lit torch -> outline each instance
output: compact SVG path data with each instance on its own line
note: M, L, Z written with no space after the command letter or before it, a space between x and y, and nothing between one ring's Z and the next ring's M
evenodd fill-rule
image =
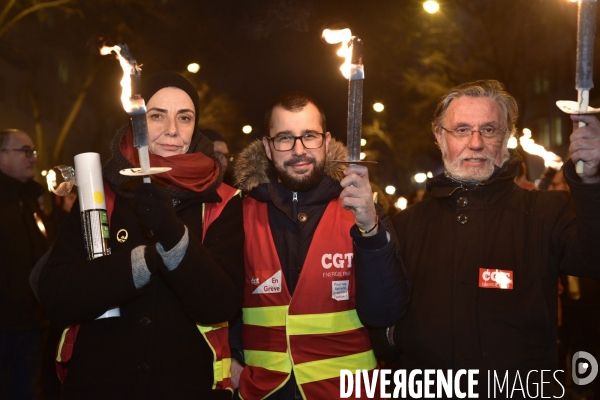
M120 171L121 174L131 176L143 176L143 183L150 183L150 179L149 175L160 173L170 170L170 168L150 168L148 145L148 131L146 119L146 108L144 100L139 93L140 82L141 78L141 69L133 57L126 44L109 47L105 46L100 49L100 54L105 55L115 53L119 61L124 73L121 82L122 89L121 99L124 109L130 117L132 126L134 141L134 147L138 149L140 168L133 168Z
M361 39L352 35L350 29L335 30L325 29L322 34L325 41L331 44L341 43L342 44L337 53L340 57L345 57L345 62L340 68L345 78L349 79L348 100L347 141L348 160L330 160L338 162L349 162L353 164L367 163L364 161L360 161L361 135L362 127L363 89L364 75L364 66L362 60L363 44Z
M578 94L578 99L576 112L573 112L574 105L564 104L574 102L560 101L557 102L558 107L565 112L571 114L586 114L594 112L588 108L589 102L589 90L594 87L592 78L593 74L593 52L596 24L596 6L597 0L579 0L578 15L577 49L576 70L576 87ZM576 166L576 172L582 175L584 165L583 161L579 160ZM579 121L579 126L585 126L585 123Z
M523 149L530 154L542 157L546 168L541 177L538 185L538 189L543 190L547 189L555 174L562 167L563 163L562 158L554 153L548 151L542 146L535 143L531 136L531 130L526 128L522 130L524 135L520 137L519 141Z

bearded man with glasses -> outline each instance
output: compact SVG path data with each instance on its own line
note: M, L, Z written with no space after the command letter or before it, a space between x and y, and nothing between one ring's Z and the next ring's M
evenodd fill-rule
M29 275L36 262L48 249L48 245L45 218L38 201L45 189L33 179L37 160L33 142L25 132L14 129L0 130L0 332L0 398L11 398L34 399L39 385L39 373L42 351L42 334L45 323L40 307L29 286Z
M409 277L413 284L411 301L404 318L381 334L381 346L376 348L378 355L387 361L398 362L408 370L478 370L476 392L482 398L506 398L537 397L536 390L543 390L541 397L564 396L560 374L553 375L558 367L557 344L557 280L559 271L572 275L600 278L600 178L598 172L600 161L600 122L591 115L570 116L575 124L570 139L571 160L565 163L564 174L570 187L576 212L570 206L568 193L529 191L519 187L513 182L523 158L516 151L507 149L508 139L516 133L517 103L498 81L484 80L457 86L439 100L432 125L446 171L426 182L431 197L394 216L393 222ZM578 176L573 165L581 159L585 164L584 172ZM434 383L429 392L441 395ZM466 376L461 380L461 391L465 391ZM508 384L499 389L506 376ZM579 121L585 122L587 126L577 127ZM493 386L496 375L499 385Z
M349 165L329 161L346 159L346 149L327 132L324 111L313 98L303 93L289 92L272 100L265 117L265 137L242 151L235 165L235 177L240 189L249 194L243 201L244 212L246 281L242 312L243 327L232 330L232 357L238 359L232 363L232 382L239 383L239 393L243 399L327 399L340 397L340 369L374 370L376 362L365 325L384 326L399 319L409 299L409 289L388 218L381 208L375 206L366 166ZM392 298L379 296L378 292L384 286Z

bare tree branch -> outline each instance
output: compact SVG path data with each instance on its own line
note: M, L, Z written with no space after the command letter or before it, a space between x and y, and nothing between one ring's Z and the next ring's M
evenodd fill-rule
M6 5L4 8L4 9L0 15L0 24L2 24L2 23L8 14L10 10L14 5L16 2L16 0L10 0Z
M20 20L26 16L34 12L47 8L57 7L59 6L74 1L72 0L57 0L49 2L39 3L34 5L24 10L20 13L7 22L3 27L0 27L0 39L5 33L9 29ZM15 0L11 0L12 4L8 3L4 10L0 19L0 24L8 12L10 7L14 4Z
M53 164L57 164L62 150L63 144L80 110L89 88L94 80L96 69L92 69L89 74L72 106L70 111L62 127L56 142L52 158Z

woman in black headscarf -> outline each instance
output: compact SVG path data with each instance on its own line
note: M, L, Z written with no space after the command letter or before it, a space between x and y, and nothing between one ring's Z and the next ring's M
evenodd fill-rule
M233 318L239 309L243 292L243 234L241 200L234 189L219 182L219 164L213 155L213 144L196 130L198 115L198 94L183 76L170 72L162 72L147 78L141 91L146 101L151 167L172 167L169 172L152 176L152 184L143 184L140 179L120 175L120 169L139 167L137 150L133 146L131 127L125 127L118 132L112 144L113 156L103 168L110 225L111 254L87 262L78 205L69 215L39 280L38 293L44 309L50 318L70 328L63 335L58 352L64 379L65 399L103 399L114 398L135 399L198 398L231 399L226 321ZM120 317L95 319L113 307L120 307Z

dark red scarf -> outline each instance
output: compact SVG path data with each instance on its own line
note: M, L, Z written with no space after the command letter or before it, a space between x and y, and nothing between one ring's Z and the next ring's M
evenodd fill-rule
M172 168L171 170L160 174L151 175L151 178L160 184L193 192L199 193L211 187L219 177L219 166L216 160L209 157L202 153L192 153L180 154L167 157L163 157L150 153L150 163L151 167L168 167ZM140 168L138 152L133 143L133 134L130 128L123 136L122 134L119 144L120 152L133 167Z

